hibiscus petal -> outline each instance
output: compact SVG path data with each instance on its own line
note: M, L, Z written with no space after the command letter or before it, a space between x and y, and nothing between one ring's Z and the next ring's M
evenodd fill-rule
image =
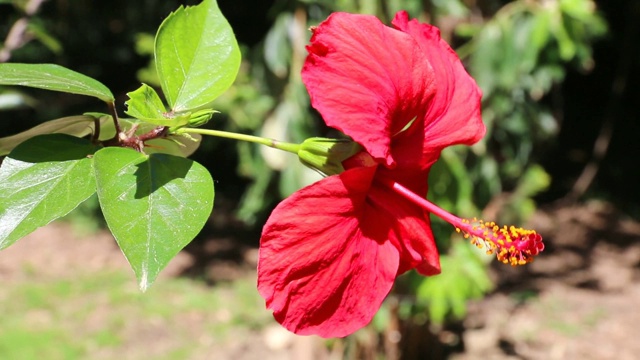
M394 214L394 222L388 236L391 241L399 245L402 250L398 275L414 268L423 275L436 275L441 272L439 254L430 225L429 213L412 203L399 197L394 191L379 183L375 182L369 191L368 200L380 213ZM414 180L405 184L409 189L422 196L426 196L427 190L426 175L420 177L422 181ZM377 176L385 176L384 172L392 174L393 170L379 169Z
M327 124L347 134L363 146L375 158L389 166L396 164L389 147L392 136L401 130L413 119L424 114L435 91L434 71L411 36L383 24L374 16L334 13L315 29L308 48L309 54L302 71L302 78L311 96L312 105L319 111Z
M392 24L397 28L405 32L413 37L433 68L437 87L437 93L429 105L424 124L424 136L422 140L425 146L424 153L427 158L432 159L437 158L441 150L449 145L462 144L471 145L480 140L484 135L486 130L481 118L481 91L471 76L467 73L457 55L441 37L440 32L436 27L421 23L415 19L409 20L406 11L397 12ZM408 140L402 143L412 143Z
M268 308L273 309L275 319L291 331L302 335L315 334L325 337L341 337L352 333L370 322L393 285L399 266L399 251L386 237L392 222L390 218L367 205L366 198L376 167L350 169L340 175L329 177L299 191L279 204L265 225L261 240L258 268L258 290L265 299Z

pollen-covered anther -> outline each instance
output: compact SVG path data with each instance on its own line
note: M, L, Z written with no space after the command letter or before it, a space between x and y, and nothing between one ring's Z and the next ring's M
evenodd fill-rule
M480 248L486 248L486 254L491 255L495 253L498 260L502 262L513 266L524 265L533 261L535 256L544 250L544 244L542 240L542 236L534 230L529 230L512 226L508 227L506 226L500 227L494 222L485 222L481 220L472 219L474 221L463 220L459 228L464 237L470 239L471 243Z

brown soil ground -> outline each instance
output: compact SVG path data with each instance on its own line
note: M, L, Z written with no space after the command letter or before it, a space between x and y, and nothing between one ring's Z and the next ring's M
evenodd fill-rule
M526 267L501 269L498 273L498 290L482 301L474 304L464 324L463 336L465 353L452 357L457 360L486 359L604 359L631 360L640 358L640 342L638 338L640 323L640 224L627 218L610 205L602 202L591 202L581 206L562 206L539 211L532 220L533 226L545 235L547 248L535 262Z
M591 202L578 206L558 206L540 210L532 220L532 226L545 236L547 249L535 262L525 267L514 268L497 265L492 269L498 285L497 290L482 300L471 304L467 318L462 322L459 331L440 331L436 336L439 348L458 349L447 358L458 360L493 359L605 359L630 360L640 358L640 342L637 337L640 324L640 224L627 218L610 205L602 202ZM5 284L26 281L35 277L54 278L106 268L128 268L126 261L107 232L92 235L92 240L79 242L67 224L52 224L37 231L0 254L0 281ZM319 338L294 336L275 325L253 332L252 336L236 339L225 348L215 350L215 359L339 359L335 351L328 351ZM200 268L206 273L227 274L230 279L239 276L255 276L249 269L255 265L256 248L245 246L232 251L242 258L242 263L220 259ZM196 262L193 256L182 252L160 277L176 276L192 272ZM208 252L230 252L228 244L223 239L204 246ZM155 347L158 343L151 341L137 346ZM23 275L25 267L30 269L28 276ZM402 358L412 358L406 351Z

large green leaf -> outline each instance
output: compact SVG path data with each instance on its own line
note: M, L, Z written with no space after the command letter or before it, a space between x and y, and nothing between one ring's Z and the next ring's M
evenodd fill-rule
M95 122L98 118L100 124L104 125L113 120L108 116L101 116L81 115L79 116L72 116L53 120L45 122L25 131L8 137L0 138L0 156L6 155L18 145L28 139L38 135L58 133L81 137L91 134L95 132Z
M68 213L94 193L95 187L90 156L97 148L86 140L63 134L39 135L26 141L15 148L3 162L0 168L0 249L5 248L29 233Z
M17 85L83 95L92 96L109 103L114 102L114 97L110 90L104 85L98 81L87 76L55 64L34 64L6 63L0 65L0 85Z
M174 256L197 235L204 225L213 207L214 190L212 178L207 170L199 164L189 159L163 154L144 155L129 149L110 147L98 151L94 157L94 168L96 179L98 196L105 220L134 271L141 289L145 290Z
M236 39L230 26L220 11L215 0L204 0L200 5L189 7L181 7L167 17L158 30L155 43L155 53L156 67L167 102L174 112L181 112L195 109L212 101L225 91L234 81L240 66L240 53Z

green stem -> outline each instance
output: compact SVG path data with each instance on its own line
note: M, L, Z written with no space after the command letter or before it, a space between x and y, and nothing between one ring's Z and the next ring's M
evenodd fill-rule
M300 144L282 142L272 139L265 138L244 134L230 132L217 130L196 128L181 128L178 132L188 133L192 133L212 136L237 140L250 142L259 144L285 151L292 153L297 154L300 149Z

